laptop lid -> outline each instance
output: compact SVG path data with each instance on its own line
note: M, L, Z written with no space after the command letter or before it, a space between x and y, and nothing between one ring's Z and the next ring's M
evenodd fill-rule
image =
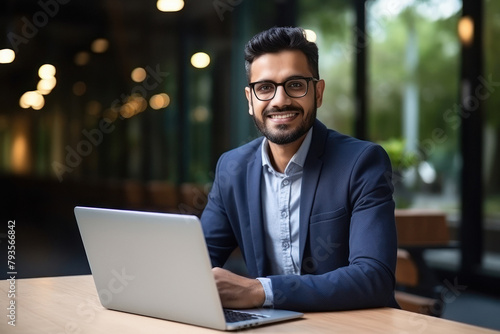
M81 207L75 207L75 215L99 297L103 306L110 309L154 317L223 330L228 329L237 329L254 325L300 317L301 313L279 310L259 310L267 313L262 317L237 323L227 324L211 269L211 265L200 222L197 216Z

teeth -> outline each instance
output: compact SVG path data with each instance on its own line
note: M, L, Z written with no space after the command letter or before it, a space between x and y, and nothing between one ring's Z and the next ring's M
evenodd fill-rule
M289 118L294 116L295 115L291 113L289 114L283 114L271 115L270 117L274 119L280 119Z

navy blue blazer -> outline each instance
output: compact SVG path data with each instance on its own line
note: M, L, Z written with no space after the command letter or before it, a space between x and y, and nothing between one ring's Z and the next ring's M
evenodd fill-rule
M386 152L378 145L350 137L328 129L316 119L313 129L312 141L303 170L302 186L300 204L300 249L301 275L279 275L269 276L269 262L266 254L261 197L262 162L260 149L263 138L259 138L223 154L218 161L214 182L201 220L213 266L223 266L232 251L239 246L246 263L249 274L253 277L269 277L272 282L275 308L305 311L322 311L390 306L398 307L394 297L397 240L395 224L391 164Z

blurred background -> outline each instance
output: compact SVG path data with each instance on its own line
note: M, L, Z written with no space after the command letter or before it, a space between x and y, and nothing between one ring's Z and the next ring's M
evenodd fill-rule
M472 290L491 296L500 296L500 93L500 66L496 58L500 51L500 2L492 0L327 0L143 0L3 0L0 6L0 223L1 259L6 259L7 221L15 219L18 278L90 273L73 214L74 205L202 214L219 155L258 136L248 112L244 91L246 84L242 48L255 33L273 26L298 25L308 30L308 38L319 44L320 74L326 81L325 99L317 117L333 130L382 144L391 157L394 171L395 198L398 208L434 209L445 213L450 234L457 246L427 252L425 259L441 281L457 281Z

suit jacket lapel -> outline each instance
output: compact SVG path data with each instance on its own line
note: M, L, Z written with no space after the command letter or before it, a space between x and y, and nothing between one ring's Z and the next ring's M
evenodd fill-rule
M323 163L322 156L324 152L327 133L327 128L320 122L316 119L313 129L313 135L309 151L306 160L303 171L300 205L300 226L299 247L300 261L302 264L306 241L308 236L309 224L309 218L311 214L312 206L315 199L314 196L315 196Z
M256 152L255 159L248 164L247 171L247 194L249 209L250 228L253 245L255 263L258 276L265 276L265 272L267 267L267 263L265 251L265 236L263 226L263 219L261 197L261 190L262 160L261 156L260 145L259 148Z

